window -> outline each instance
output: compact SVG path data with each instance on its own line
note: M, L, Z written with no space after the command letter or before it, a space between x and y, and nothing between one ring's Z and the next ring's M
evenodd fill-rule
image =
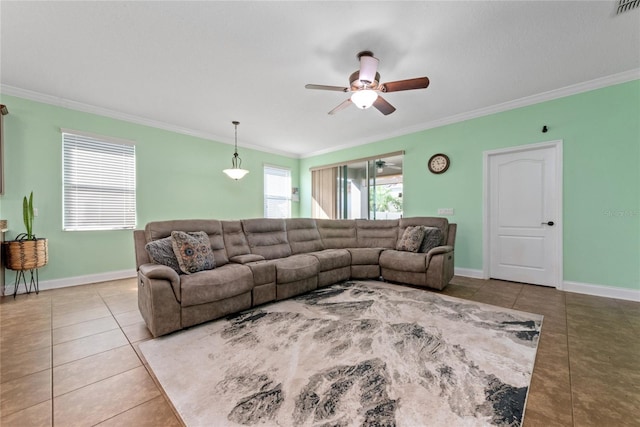
M291 218L291 173L290 169L274 166L264 165L264 218Z
M63 229L67 231L131 229L135 228L136 210L135 162L135 146L132 142L114 140L109 138L84 134L73 131L62 130L63 150Z

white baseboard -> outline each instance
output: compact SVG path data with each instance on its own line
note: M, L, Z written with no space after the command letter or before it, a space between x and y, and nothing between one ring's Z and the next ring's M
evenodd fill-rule
M560 290L577 293L609 298L613 298L640 302L640 290L636 290L609 286L584 283L569 281L563 281L563 286ZM479 279L484 279L483 272L482 270L463 268L456 268L454 270L454 275Z
M75 286L96 283L106 281L123 279L136 277L136 270L134 269L115 271L58 279L48 280L39 282L39 291ZM14 283L5 283L4 295L9 295L13 294L14 288ZM18 290L18 294L26 293L26 291L23 284L21 283ZM27 285L29 284L29 273L26 273Z
M482 270L463 268L456 268L458 267L454 268L454 274L458 276L468 277L472 278L483 279L483 272Z
M602 285L591 284L569 281L563 281L563 291L585 294L602 297L613 298L640 302L640 290L636 290Z

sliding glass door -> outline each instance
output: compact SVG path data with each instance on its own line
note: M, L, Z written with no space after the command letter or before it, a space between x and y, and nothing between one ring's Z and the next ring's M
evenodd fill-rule
M336 183L337 189L338 211L338 218L343 219L358 219L367 218L368 212L368 200L369 196L368 179L367 162L357 162L338 167L339 172Z
M316 218L361 219L393 219L402 217L402 171L403 153L399 152L377 158L371 158L348 162L342 165L319 168L312 171L312 216Z
M403 189L402 156L393 156L395 157L381 158L369 162L369 219L396 219L402 217L403 210L402 195Z

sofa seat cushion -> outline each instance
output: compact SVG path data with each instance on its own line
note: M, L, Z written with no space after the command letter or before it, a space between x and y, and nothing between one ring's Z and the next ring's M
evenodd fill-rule
M245 264L252 270L254 285L259 286L267 284L276 284L276 270L275 265L276 261L257 261Z
M379 262L380 253L385 249L381 248L347 248L351 255L351 265L370 265L375 264L376 266Z
M344 267L349 267L351 264L351 256L348 250L344 249L328 249L323 251L313 252L308 254L317 258L319 262L319 271L322 272Z
M260 255L252 254L245 254L243 255L237 255L230 258L230 261L236 263L241 264L245 264L253 262L262 261L264 260L264 257Z
M427 254L393 250L385 250L380 256L380 267L400 271L417 272L425 273L427 266Z
M274 261L276 268L276 278L277 284L289 283L317 276L319 269L319 262L317 258L311 255L304 254L300 254Z
M254 285L252 272L250 268L246 266L237 264L228 264L224 266L213 270L202 271L189 275L185 275L181 276L181 305L184 307L218 301L239 295L251 291Z

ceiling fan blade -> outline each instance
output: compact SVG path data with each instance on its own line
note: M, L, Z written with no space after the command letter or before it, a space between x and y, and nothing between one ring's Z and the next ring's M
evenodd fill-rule
M331 91L348 92L350 88L344 87L334 86L322 85L308 84L304 87L308 89L326 90Z
M352 102L350 98L347 98L347 99L332 110L327 114L332 115L346 108L352 104Z
M388 115L392 113L397 109L394 107L383 98L379 95L378 97L374 103L373 106L385 115Z
M404 80L385 83L381 85L381 90L384 92L391 92L408 90L428 88L429 84L429 79L426 77L419 77L421 78L416 78Z
M360 56L360 63L359 80L367 85L371 85L375 80L379 60L372 56Z

